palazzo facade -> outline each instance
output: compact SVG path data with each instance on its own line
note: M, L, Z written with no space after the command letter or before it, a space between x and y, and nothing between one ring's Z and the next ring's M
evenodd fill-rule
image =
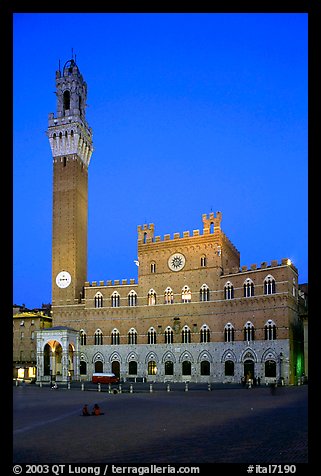
M52 312L54 328L37 331L37 381L45 381L54 376L58 380L77 379L90 380L94 372L113 372L125 380L216 382L240 382L242 378L260 378L262 383L281 379L286 385L295 383L303 367L301 347L301 325L298 302L298 270L288 258L244 266L240 266L240 253L221 229L222 212L203 214L201 218L202 228L163 236L156 236L154 224L144 224L137 227L137 251L138 279L87 282L87 243L88 169L93 150L92 132L85 119L87 87L76 63L73 59L65 64L63 70L56 71L57 115L49 114L48 136L53 156Z

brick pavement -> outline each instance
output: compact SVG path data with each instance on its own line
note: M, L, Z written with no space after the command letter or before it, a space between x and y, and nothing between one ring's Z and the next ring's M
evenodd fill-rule
M274 396L266 386L253 389L231 388L210 391L196 390L185 392L168 392L107 394L102 392L60 389L54 390L29 385L13 388L13 441L14 463L38 464L43 463L116 463L120 464L175 463L185 464L212 463L291 464L308 462L308 386L278 388ZM90 409L97 401L106 415L87 418L80 416L83 404L88 403Z

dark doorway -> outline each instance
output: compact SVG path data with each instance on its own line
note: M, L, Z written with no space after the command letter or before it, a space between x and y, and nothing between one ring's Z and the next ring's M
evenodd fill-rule
M248 359L244 361L244 376L247 382L248 379L254 379L254 361L249 359Z
M115 375L115 376L119 378L120 376L120 365L119 361L113 361L112 364L112 371Z

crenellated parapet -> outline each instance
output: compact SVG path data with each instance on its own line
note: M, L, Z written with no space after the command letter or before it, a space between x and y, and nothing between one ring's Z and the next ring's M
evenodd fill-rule
M266 269L270 269L277 268L283 266L290 266L297 274L297 269L289 258L284 258L279 261L277 260L271 260L269 263L266 261L261 262L260 265L256 264L251 264L250 266L246 265L242 265L241 267L233 267L228 269L224 269L224 275L239 274L244 273L248 273L252 271L261 271Z
M134 278L130 278L132 279L127 280L129 279L116 280L118 279L113 280L109 280L91 281L93 282L86 281L84 285L86 287L97 287L116 286L120 286L133 285L137 284Z

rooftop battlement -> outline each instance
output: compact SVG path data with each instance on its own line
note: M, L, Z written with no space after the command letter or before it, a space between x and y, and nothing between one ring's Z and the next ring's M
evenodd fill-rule
M166 234L162 237L158 235L159 236L154 236L154 224L146 224L137 226L138 238L138 243L143 244L158 243L164 241L173 241L193 237L201 236L209 234L218 234L221 230L222 212L217 212L215 217L213 211L209 215L205 214L202 215L203 227L203 233L201 233L199 229L192 230L192 235L190 231L185 231L181 234L180 232L175 232L172 234Z
M283 258L280 262L277 260L271 260L270 265L269 263L265 261L261 262L260 267L256 264L251 264L250 266L244 265L240 267L236 267L229 269L225 269L224 276L234 274L247 273L250 271L261 271L265 269L270 269L283 266L291 266L297 274L297 269L289 258Z
M87 287L99 287L112 286L133 285L137 284L134 278L130 278L132 279L113 280L109 280L103 281L105 280L95 281L91 281L93 282L86 281L84 286Z

